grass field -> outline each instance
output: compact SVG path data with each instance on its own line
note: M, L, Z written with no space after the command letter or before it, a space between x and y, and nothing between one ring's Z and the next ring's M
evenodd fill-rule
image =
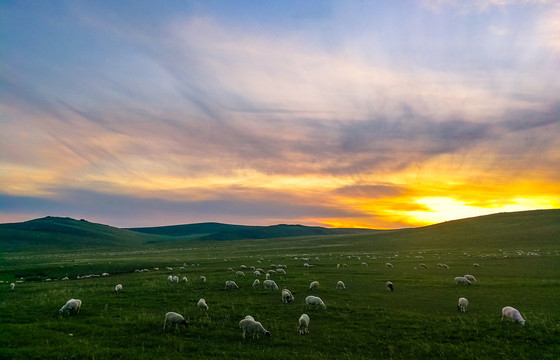
M237 358L260 359L405 359L560 359L560 241L558 225L546 231L528 229L529 234L540 234L532 243L523 237L515 226L494 231L482 219L475 232L487 240L474 241L465 227L445 224L438 228L379 234L220 242L191 242L158 247L148 246L130 250L22 252L3 254L0 265L0 354L1 359L183 359ZM241 265L260 267L268 271L272 264L287 264L287 275L272 275L280 289L273 291L250 287L255 277L249 269L245 271L246 277L237 277L227 269L239 270ZM237 323L248 313L260 321L273 336L243 339ZM164 314L169 311L180 312L190 322L189 328L162 330ZM500 320L502 306L516 306L527 321L525 326ZM70 298L79 298L84 302L78 315L61 317L57 310ZM303 299L310 294L320 296L326 303L326 310L307 310ZM297 321L302 312L311 316L309 335L297 334ZM479 280L470 286L454 284L453 277L469 273ZM289 288L296 298L292 304L282 304L280 293L282 288ZM463 314L456 310L457 301L462 295L469 300L469 311ZM189 283L171 284L166 279L170 274L188 277ZM200 297L207 299L209 311L202 314L195 305ZM224 291L225 280L236 280L240 290ZM109 276L76 280L80 276L108 272ZM347 291L335 290L337 280L345 281ZM384 286L388 279L395 284L395 292L388 292ZM309 282L320 281L320 289L309 291ZM10 290L8 285L21 277L26 280ZM123 284L123 293L115 294L113 289L118 282ZM450 269L438 269L437 263L446 263ZM199 275L207 276L207 283L198 282ZM302 266L306 262L315 266L310 268ZM385 262L392 262L393 268L386 267ZM509 243L507 237L518 239ZM134 272L145 268L151 271ZM59 280L66 275L70 280Z

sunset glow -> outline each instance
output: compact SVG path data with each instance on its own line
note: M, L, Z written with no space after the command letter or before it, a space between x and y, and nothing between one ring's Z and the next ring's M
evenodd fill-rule
M0 222L20 221L49 215L81 218L116 226L151 226L210 221L254 225L285 223L339 227L401 228L507 211L560 208L560 27L560 5L555 1L420 1L401 2L252 2L168 2L61 1L52 7L42 2L12 2L2 5L3 14L1 70L0 195Z

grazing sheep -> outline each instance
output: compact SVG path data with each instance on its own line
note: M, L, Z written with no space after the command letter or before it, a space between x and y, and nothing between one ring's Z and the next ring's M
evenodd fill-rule
M306 314L302 314L299 319L298 321L299 325L298 329L298 333L302 335L308 333L308 328L310 321L310 319L308 315Z
M123 287L122 284L117 284L114 289L115 293L117 293L121 291Z
M336 287L336 289L342 290L346 290L346 286L345 286L344 282L340 281L338 281Z
M447 264L439 263L437 265L438 268L443 269L449 269L449 266Z
M172 282L177 283L179 282L179 277L177 276L173 276L172 278Z
M245 277L245 275L243 271L237 271L235 274L236 276L241 277Z
M423 263L420 263L419 267L420 266L422 268L426 269L427 267L427 265Z
M100 275L103 277L105 277L110 276L108 275L110 274L105 272Z
M290 290L287 289L283 289L281 294L282 300L285 303L290 303L290 302L295 300L295 298L292 294Z
M505 319L503 318L505 317L510 320L514 322L518 322L522 324L523 325L525 325L525 321L518 310L510 306L507 306L502 309L502 316L501 320Z
M272 280L265 280L263 283L263 284L266 289L269 289L278 290L278 285Z
M286 272L283 268L279 268L275 270L276 274L286 274Z
M466 298L462 297L460 298L459 298L457 307L458 311L466 312L467 310L468 305L468 301Z
M197 307L201 310L199 311L208 311L209 308L206 302L205 303L205 299L201 298L197 303Z
M225 288L226 290L230 290L239 289L238 285L233 281L226 281L225 284Z
M386 284L386 286L387 290L392 292L394 291L394 287L392 282L391 281L387 281Z
M188 283L188 278L187 277L183 277L182 280L184 283Z
M254 320L251 316L247 316L239 322L239 327L243 330L242 337L245 338L246 334L250 334L254 339L255 335L258 339L259 334L264 334L268 337L271 336L270 332L264 328L260 322Z
M258 286L260 284L260 280L259 279L255 279L252 285L254 287Z
M204 276L200 276L199 279L199 281L205 283L206 281L206 277Z
M480 267L480 264L476 263L473 263L473 267Z
M10 289L13 290L14 290L15 286L15 283L12 282L10 285Z
M463 276L468 280L472 282L474 281L475 282L477 281L475 277L473 275L467 274Z
M319 286L319 282L317 281L312 281L309 286L309 290L314 290L318 288Z
M255 277L259 277L261 274L262 273L258 270L255 270L254 273Z
M173 276L171 275L170 274L167 278L170 283L174 282L173 281Z
M168 312L165 314L164 325L163 327L164 331L168 324L170 326L175 325L176 330L178 330L179 326L179 325L183 325L188 328L188 324L187 322L182 315L175 312Z
M388 262L384 265L389 268L393 268L393 265L390 263Z
M366 262L362 262L361 265L367 267L368 267L368 264Z
M66 302L66 304L59 310L59 314L64 315L78 314L81 308L82 302L81 300L77 299L71 299Z
M326 310L326 306L321 298L314 296L307 296L305 299L306 304L308 307L309 308L314 308L321 307Z
M270 279L270 275L271 274L267 273L265 275L266 280L269 280Z
M471 283L467 278L463 277L455 277L454 279L457 284L466 284L471 285Z

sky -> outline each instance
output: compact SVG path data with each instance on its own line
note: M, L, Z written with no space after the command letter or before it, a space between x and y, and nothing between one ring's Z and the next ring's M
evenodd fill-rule
M45 216L66 216L121 227L157 226L211 221L251 225L291 224L388 229L418 226L499 212L560 208L560 2L553 0L277 1L6 1L0 3L0 223L17 222Z

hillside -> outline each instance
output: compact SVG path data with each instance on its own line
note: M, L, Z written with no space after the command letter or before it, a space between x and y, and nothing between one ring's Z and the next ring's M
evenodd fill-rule
M100 224L92 223L85 220L77 220L70 218L52 217L51 216L18 223L0 224L0 251L13 252L28 250L37 251L51 249L63 249L68 250L92 248L124 248L138 246L152 240L152 236Z
M230 240L253 239L262 239L305 236L354 234L367 233L371 233L377 231L370 229L357 229L313 227L300 225L289 225L283 224L268 226L256 226L234 225L211 222L203 223L169 226L138 228L130 228L129 230L149 234L167 236L197 238L201 240Z
M358 248L370 250L383 249L450 249L459 250L465 245L482 249L517 246L527 248L557 248L560 244L560 209L497 214L451 221L425 227L386 231L362 229L333 229L295 225L249 226L214 223L205 223L145 228L123 229L69 218L49 217L18 223L0 224L0 252L60 250L139 248L147 246L175 246L193 241L226 241L248 239L273 239L285 238L277 245L282 247L321 246L328 244L334 244L348 248ZM241 251L252 243L234 246Z

